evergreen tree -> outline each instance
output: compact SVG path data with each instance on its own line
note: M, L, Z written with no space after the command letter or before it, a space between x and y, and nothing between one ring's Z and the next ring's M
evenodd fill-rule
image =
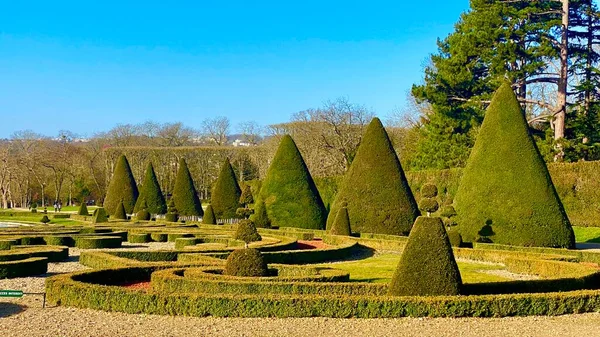
M222 166L218 177L213 188L211 198L211 203L216 217L221 219L236 218L237 216L236 212L240 205L239 202L241 194L241 190L239 186L233 169L228 158L226 158Z
M134 206L139 195L136 183L127 158L123 154L118 158L112 178L108 187L106 197L103 204L105 208L111 215L117 211L117 207L121 201L127 214L133 213Z
M345 176L339 191L331 207L330 215L327 221L327 228L329 229L343 204L347 204L352 232L362 232L399 235L405 235L409 233L415 219L419 214L417 204L411 191L398 158L386 131L378 118L374 118L368 126L353 162Z
M458 229L463 239L467 242L481 240L510 245L559 247L570 248L574 247L574 234L562 204L557 194L546 166L529 132L527 123L516 97L509 83L505 82L495 94L488 109L477 140L463 174L455 199Z
M156 214L165 214L167 210L166 202L157 179L152 163L149 162L146 169L142 186L141 185L140 193L134 208L134 212L141 210L140 205L143 200L147 205L146 209L149 213Z
M281 140L279 147L268 170L260 191L258 199L264 202L268 216L273 226L281 226L314 229L323 229L326 219L326 211L322 200L305 163L292 137L285 135Z
M199 200L195 186L186 162L182 157L179 162L179 167L176 176L172 199L179 215L190 216L202 216L204 212L203 211L200 200Z

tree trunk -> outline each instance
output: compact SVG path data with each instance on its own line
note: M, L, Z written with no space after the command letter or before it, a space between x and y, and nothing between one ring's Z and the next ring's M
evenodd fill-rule
M568 35L567 35L569 24L569 0L562 0L562 28L560 46L560 74L558 82L557 104L557 108L554 123L554 139L557 140L564 138L565 134L565 121L566 115L568 68ZM558 154L556 160L562 159L562 149L560 149Z

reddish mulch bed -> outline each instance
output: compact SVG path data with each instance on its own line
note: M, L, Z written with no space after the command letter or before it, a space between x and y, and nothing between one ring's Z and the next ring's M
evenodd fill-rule
M330 246L326 244L320 239L315 239L309 241L303 240L299 240L297 241L297 245L298 249L318 249L329 248Z
M144 281L146 282L134 282L121 284L121 286L129 289L138 290L145 290L147 291L151 289L151 285L149 281Z

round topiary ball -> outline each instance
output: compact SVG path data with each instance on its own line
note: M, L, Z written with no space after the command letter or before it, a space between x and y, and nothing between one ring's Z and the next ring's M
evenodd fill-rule
M256 249L246 248L244 249L238 249L233 251L228 258L225 267L225 275L248 277L253 277L268 276L268 267L261 253Z
M437 186L433 184L427 183L428 184L424 184L421 188L421 197L424 198L435 198L438 194L438 190Z
M456 211L454 207L450 205L448 205L442 207L440 216L449 218L453 217L457 215Z
M431 213L438 211L439 205L436 199L430 198L423 198L419 203L419 209L424 212Z
M260 241L262 238L258 232L254 223L252 220L243 220L238 223L237 229L234 235L234 239L243 241L247 243L258 241Z

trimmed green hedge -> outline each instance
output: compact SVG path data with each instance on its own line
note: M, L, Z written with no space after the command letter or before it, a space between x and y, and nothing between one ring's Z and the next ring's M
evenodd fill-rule
M48 262L60 262L68 259L68 247L56 246L29 246L13 245L10 250L0 251L0 261L11 261L27 259L35 257L43 257L48 259Z
M189 238L194 236L193 234L189 233L168 233L168 242L174 242L179 238Z
M286 295L197 294L168 294L129 289L112 285L130 281L146 281L158 267L130 267L121 269L113 269L52 276L46 280L46 289L49 302L65 306L131 313L196 316L251 317L353 317L357 318L420 317L463 317L467 316L482 317L524 316L531 315L557 315L600 311L600 290L587 290L555 293L498 295L414 297L327 295ZM91 281L108 285L86 283Z
M72 236L44 236L43 239L44 243L47 245L61 246L74 247L75 243L75 242Z
M594 252L582 250L571 250L556 248L532 247L526 247L514 246L495 244L491 244L473 243L474 248L488 250L486 249L499 250L503 250L519 252L536 253L549 254L564 255L573 256L577 257L580 262L589 262L593 263L600 264L600 252Z
M180 238L176 238L175 241L175 249L179 249L178 250L182 249L187 246L192 246L202 242L202 240L198 238L192 237L193 238L187 237L182 237Z
M25 259L14 261L4 261L0 262L0 279L9 278L24 277L38 275L47 273L48 258L43 257L33 257Z
M4 240L0 240L0 250L9 250L12 245L16 245L20 244L20 239L2 239Z
M128 242L133 243L146 243L151 241L151 237L149 233L129 233L128 236Z
M167 242L168 240L168 234L164 233L151 233L150 236L152 240L152 241L159 242Z
M80 237L75 237L75 247L82 249L89 249L112 248L121 248L123 240L121 236L84 236Z

